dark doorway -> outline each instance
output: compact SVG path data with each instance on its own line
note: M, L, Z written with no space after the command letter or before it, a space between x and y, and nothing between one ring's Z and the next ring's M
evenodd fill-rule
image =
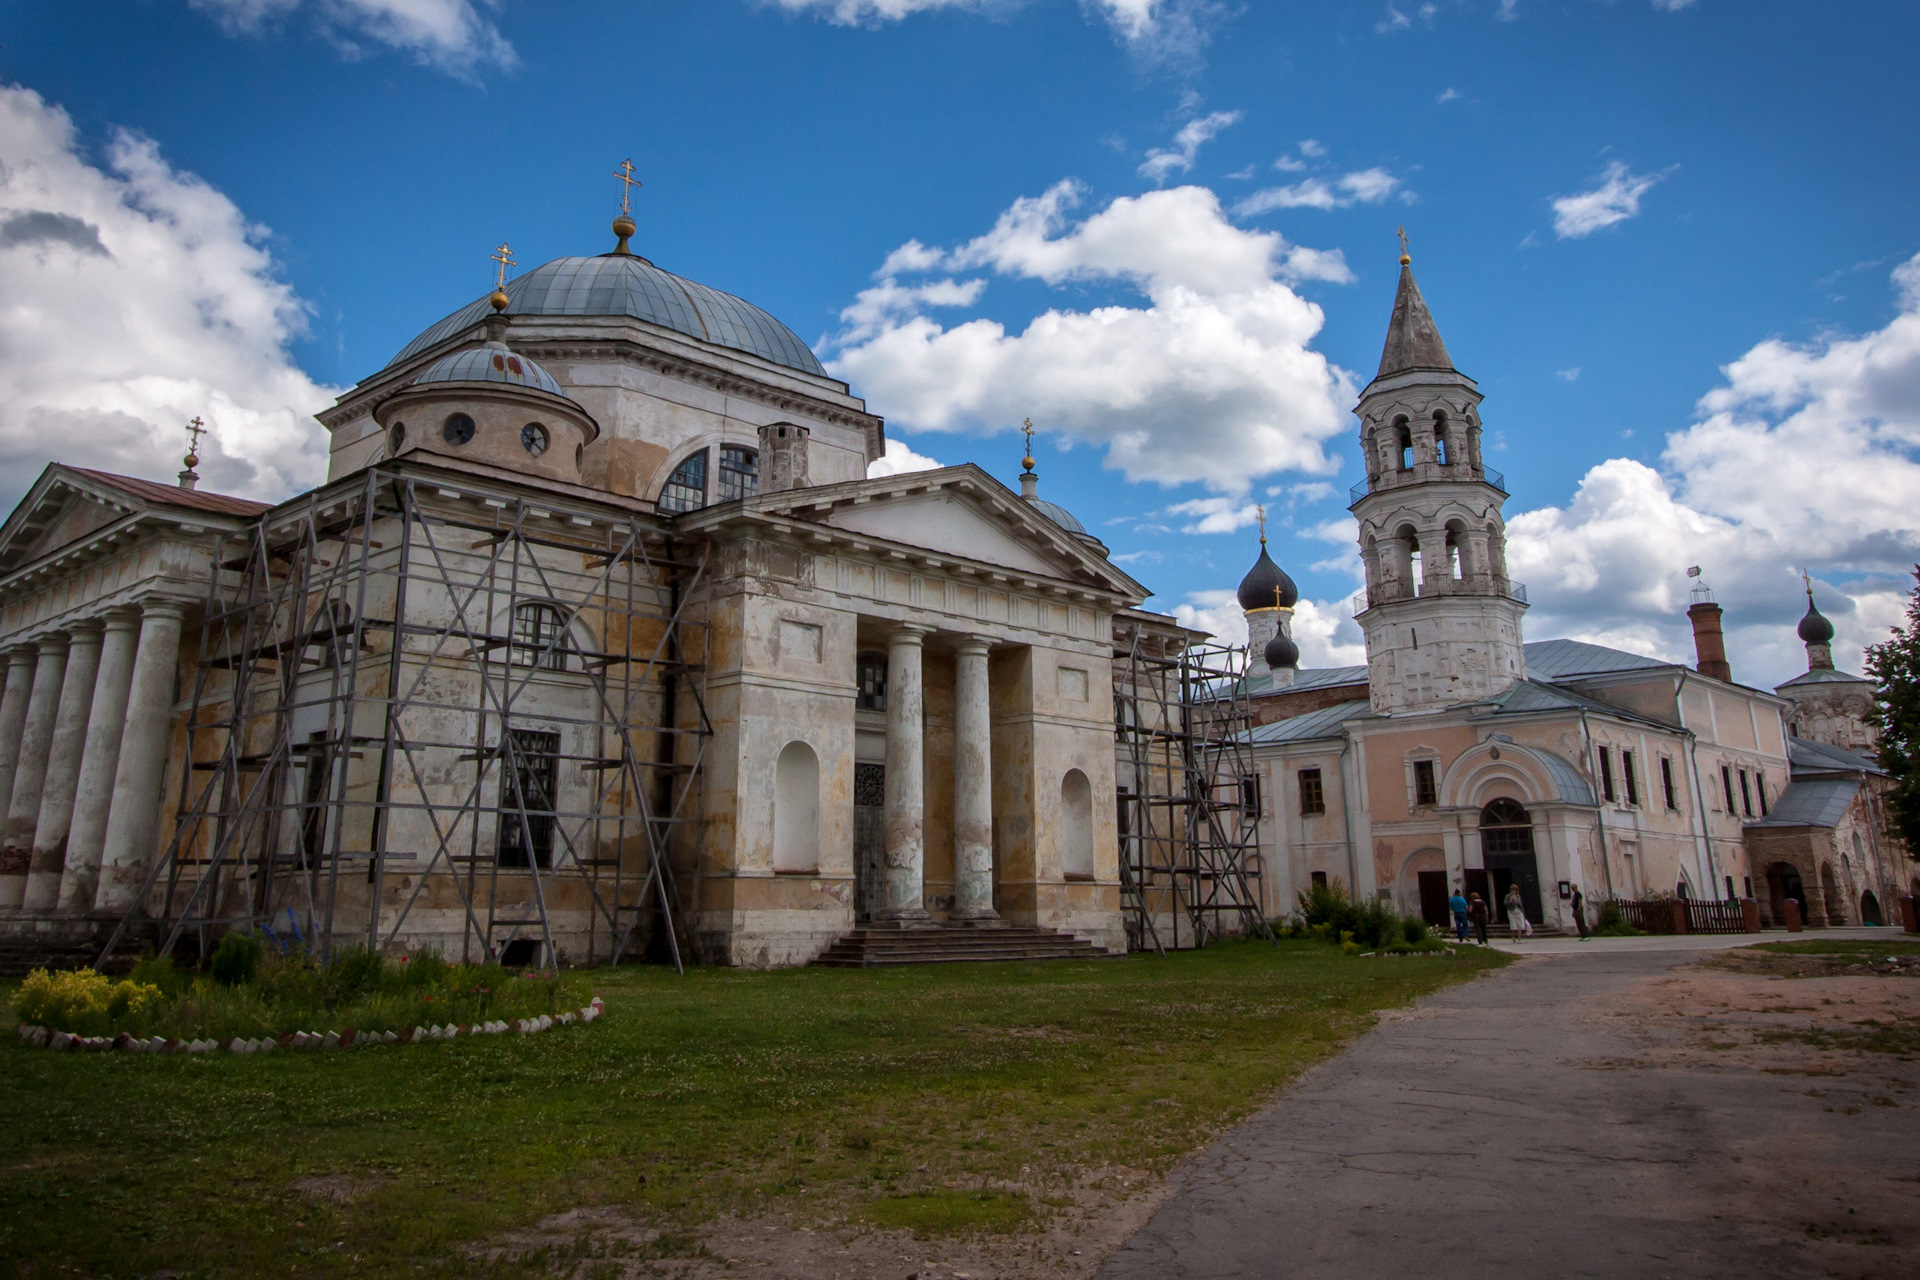
M1447 873L1443 870L1417 872L1418 886L1422 919L1430 926L1444 929L1451 923L1448 905Z
M856 762L854 769L854 858L856 923L870 923L875 919L883 903L884 833L884 765Z
M1493 801L1482 810L1480 825L1483 861L1490 879L1495 918L1502 923L1507 923L1504 899L1509 886L1518 884L1528 920L1536 924L1544 923L1544 917L1530 815L1516 800L1501 798Z
M500 964L507 968L532 968L538 963L541 946L539 940L528 938L519 938L506 942L500 951Z
M1885 924L1877 897L1871 890L1863 891L1860 906L1861 920L1863 924L1880 926Z
M508 731L506 758L503 762L499 816L498 863L501 867L545 868L551 865L556 823L555 802L560 741L558 733L517 729Z
M1785 925L1785 902L1791 900L1797 903L1803 923L1807 920L1807 906L1804 886L1798 870L1790 864L1782 862L1771 865L1764 874L1769 893L1769 905L1772 922L1776 925Z
M1483 902L1491 904L1496 901L1492 892L1492 883L1489 873L1483 869L1464 870L1462 896L1468 899L1470 904L1473 895L1478 894Z

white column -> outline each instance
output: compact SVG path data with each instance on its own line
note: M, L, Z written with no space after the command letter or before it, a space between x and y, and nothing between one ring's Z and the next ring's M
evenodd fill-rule
M4 694L0 694L0 823L9 808L15 772L18 761L37 652L33 646L19 646L9 652Z
M956 659L954 778L955 919L983 920L997 918L992 906L993 889L991 727L988 675L989 641L971 636L959 642Z
M24 898L34 830L38 817L46 767L66 664L68 639L62 634L40 641L4 833L0 841L0 908L19 908Z
M927 919L924 903L924 752L922 640L927 629L903 624L890 636L887 696L887 741L883 815L884 847L883 899L879 919L895 921Z
M92 909L96 895L111 799L132 679L140 619L135 611L119 611L108 614L67 842L66 856L57 905L62 911L84 913Z
M183 611L180 605L166 601L151 601L144 605L126 716L104 840L100 885L95 906L104 911L125 912L135 907L157 838L161 786L166 768Z
M80 765L101 653L102 629L96 621L73 627L42 789L42 797L32 840L29 873L22 909L33 911L50 911L57 903Z

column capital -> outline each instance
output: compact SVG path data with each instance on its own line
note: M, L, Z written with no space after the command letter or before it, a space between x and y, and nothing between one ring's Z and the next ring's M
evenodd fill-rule
M10 665L20 667L31 666L38 659L38 644L25 644L14 647L8 651L8 661Z
M101 616L104 631L111 632L135 630L140 626L141 614L137 608L129 606L111 610Z
M993 642L989 637L968 634L961 636L956 643L956 651L962 655L971 654L985 655L990 652Z
M142 617L171 617L175 619L184 619L188 606L183 602L163 597L147 597L136 602Z
M908 623L899 623L891 629L888 636L890 644L906 644L919 645L934 629L923 625Z
M67 627L70 642L78 641L85 637L98 637L104 630L104 625L102 619L98 617L93 617L74 622Z

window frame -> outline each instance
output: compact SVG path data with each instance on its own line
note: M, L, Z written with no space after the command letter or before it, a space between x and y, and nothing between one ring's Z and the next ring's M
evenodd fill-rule
M1741 767L1738 771L1742 803L1742 815L1749 818L1754 817L1754 811L1748 771Z
M676 463L655 500L655 510L673 514L680 514L701 509L708 505L708 496L711 491L711 461L706 447L691 452ZM698 501L690 505L682 505L678 499L670 501L668 495L673 490L695 491L692 485L681 479L682 473L697 464L699 472Z
M1626 804L1630 807L1638 807L1640 802L1637 776L1634 764L1634 755L1630 749L1622 749L1621 754L1622 776Z
M509 664L516 667L553 671L566 671L570 669L569 655L572 649L569 624L564 612L550 601L522 601L513 606L510 621L509 644ZM531 625L522 625L526 619L538 619Z
M1617 803L1617 797L1611 751L1607 745L1598 745L1596 749L1603 798L1606 803Z
M1429 757L1413 760L1414 803L1416 808L1438 807L1438 795L1438 785L1437 762Z
M1327 812L1323 771L1317 766L1296 770L1296 781L1299 792L1299 811L1301 817L1322 816Z
M1674 777L1674 763L1672 757L1663 755L1660 758L1662 784L1665 803L1668 810L1678 812L1680 807L1678 803L1678 794Z

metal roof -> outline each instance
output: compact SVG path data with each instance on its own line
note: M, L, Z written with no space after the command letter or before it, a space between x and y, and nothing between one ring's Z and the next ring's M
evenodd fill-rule
M1832 772L1864 772L1884 774L1884 770L1871 758L1837 746L1791 737L1789 741L1789 757L1791 770L1796 774L1814 774Z
M1834 669L1810 670L1776 687L1776 690L1797 686L1830 683L1861 684L1872 685L1871 681L1859 676Z
M1084 535L1087 531L1081 521L1061 505L1036 497L1028 497L1022 499L1054 523L1071 533Z
M1550 680L1580 675L1606 674L1634 670L1650 670L1676 667L1681 665L1607 647L1568 639L1556 639L1524 644L1526 664L1530 676Z
M1250 736L1253 745L1265 745L1338 737L1345 721L1370 711L1370 703L1364 699L1342 703L1254 728Z
M565 397L565 393L555 379L540 365L528 358L514 354L502 344L490 343L480 347L451 354L436 361L414 380L414 385L448 382L491 382L526 387Z
M745 300L669 273L632 254L611 254L594 257L564 257L547 263L507 283L508 316L631 316L716 345L748 353L801 372L824 377L827 373L806 343L776 318ZM426 329L391 360L388 367L406 362L479 323L493 311L487 297L481 297Z
M1838 825L1859 789L1859 781L1851 779L1810 779L1792 781L1780 794L1766 818L1745 825L1749 827L1809 827L1832 828Z
M268 510L272 504L201 490L186 490L178 486L84 468L70 466L68 470L124 492L151 504L193 509L242 517L254 515Z

